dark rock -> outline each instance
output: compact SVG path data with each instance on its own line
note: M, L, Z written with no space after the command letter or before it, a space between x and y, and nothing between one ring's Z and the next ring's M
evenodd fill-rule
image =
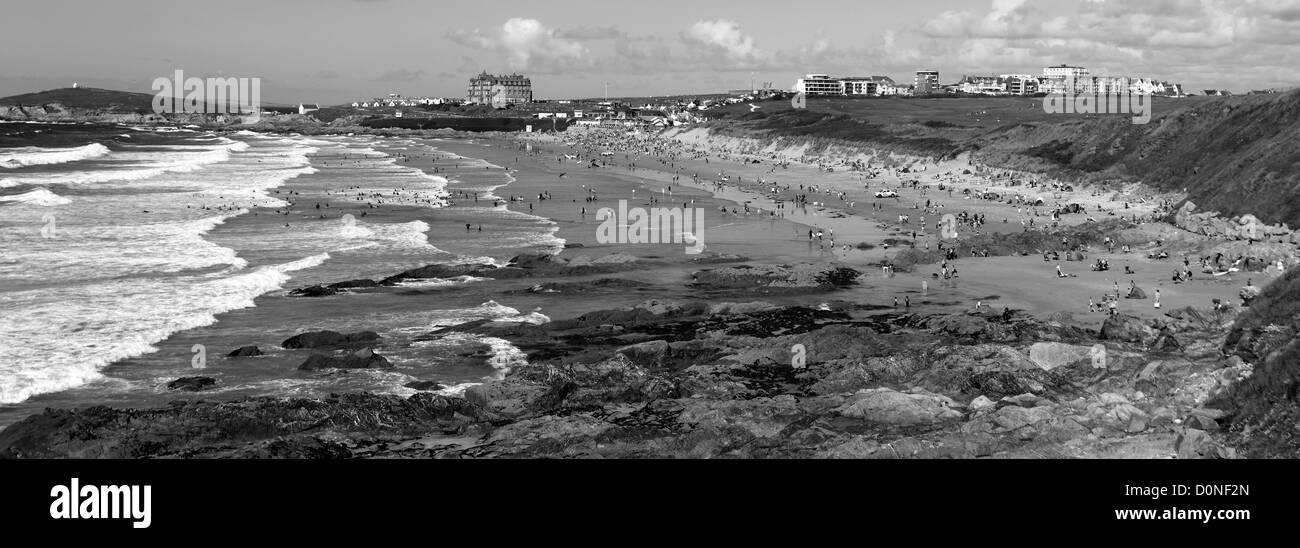
M661 364L669 357L669 342L661 340L656 340L637 344L621 348L616 351L617 354L627 357L631 362L640 365L656 365Z
M1300 336L1296 329L1290 326L1280 325L1271 325L1254 328L1235 325L1229 333L1225 340L1223 351L1228 354L1237 356L1249 362L1259 363L1276 351L1284 348Z
M384 286L392 286L406 280L417 279L450 278L461 276L472 276L485 275L489 272L493 272L498 269L495 265L487 264L465 264L461 265L430 265L410 270L381 280L378 284Z
M1156 329L1149 326L1140 318L1123 314L1108 316L1103 325L1101 335L1103 339L1110 340L1145 344L1155 339L1158 333Z
M859 418L878 423L899 426L927 425L962 418L962 413L956 410L957 404L947 397L922 391L911 393L902 393L886 388L860 390L847 403L836 411L847 417Z
M1249 307L1255 299L1259 297L1261 291L1258 286L1249 285L1242 288L1238 294L1243 306Z
M359 288L370 288L380 286L379 282L368 279L358 279L330 284L326 287L337 290Z
M368 369L393 367L391 363L385 358L368 349L364 349L355 352L338 355L323 355L319 354L311 356L297 368L300 370L313 371L328 369Z
M1180 459L1231 459L1236 458L1235 450L1224 446L1217 442L1205 431L1189 428L1179 436L1175 443L1175 449Z
M530 268L549 267L558 264L563 264L554 255L547 253L536 253L532 254L522 254L511 259L507 265L518 268Z
M1184 345L1171 333L1162 330L1152 344L1150 350L1154 352L1166 352L1171 353L1176 352L1180 352L1184 349Z
M318 285L308 287L294 290L290 292L290 296L315 298L318 297L324 297L338 295L338 289L319 285Z
M797 265L745 265L694 272L692 286L698 289L709 290L762 290L766 292L789 292L826 291L855 284L861 273L851 268L824 264L801 264Z
M950 314L927 317L922 321L922 325L926 328L936 332L986 342L1010 342L1016 340L1015 334L1003 325L995 321L991 321L992 317L979 314Z
M620 354L613 358L594 363L579 363L563 365L529 365L512 372L514 378L546 385L552 387L552 394L563 398L562 407L569 409L597 409L608 405L647 402L663 398L677 397L680 392L674 379L654 374Z
M178 390L192 392L202 391L215 386L216 380L209 377L183 377L166 384L169 390Z
M422 391L435 391L442 390L447 387L434 381L415 381L410 383L405 384L404 387Z
M502 418L515 419L537 415L556 408L564 395L547 385L511 377L501 381L494 381L468 388L465 393L466 400L491 414Z
M343 334L333 331L321 331L304 333L290 338L284 341L281 346L287 349L355 349L368 346L372 346L380 340L380 336L376 333L371 331L348 334Z
M747 257L731 254L708 254L703 256L692 258L690 262L701 264L715 264L738 263L748 262L750 259Z
M617 278L602 278L597 280L577 282L545 282L520 291L524 293L580 293L604 290L637 289L651 287L649 283L633 280Z
M250 357L254 357L264 355L257 346L246 346L235 350L228 354L227 356L231 358Z
M433 432L457 431L485 418L483 411L463 399L423 393L406 398L366 394L333 395L319 400L271 398L255 398L224 402L181 402L155 409L116 409L100 406L75 411L50 409L0 430L0 458L114 458L192 457L215 458L290 458L352 455L351 450L324 440L348 437L351 446L397 435L423 436Z

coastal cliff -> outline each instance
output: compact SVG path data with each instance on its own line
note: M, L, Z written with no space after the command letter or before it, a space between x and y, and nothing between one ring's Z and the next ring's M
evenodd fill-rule
M40 122L114 123L139 125L170 123L165 117L150 113L118 113L96 110L70 108L58 103L51 103L33 106L9 105L0 105L0 120Z
M1150 124L1135 125L1125 116L1047 116L1033 109L1032 99L969 99L969 109L983 108L986 117L1000 116L1002 124L972 125L968 111L959 116L943 111L947 119L917 121L915 113L897 114L904 107L915 109L926 100L909 102L827 103L819 107L827 111L794 110L779 102L764 103L756 112L744 105L716 115L700 129L671 129L666 136L724 146L738 153L778 153L786 157L810 156L814 163L836 163L845 158L896 158L895 166L951 158L966 153L974 163L994 168L1041 174L1053 179L1080 183L1121 184L1140 183L1155 192L1181 195L1206 211L1216 211L1227 218L1253 215L1266 224L1300 226L1300 210L1291 206L1300 201L1300 92L1280 94L1169 100L1155 103L1157 110ZM957 109L959 99L948 99L945 108Z

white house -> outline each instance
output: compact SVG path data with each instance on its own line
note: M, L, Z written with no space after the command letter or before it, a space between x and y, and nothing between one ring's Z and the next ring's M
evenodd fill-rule
M1007 84L1005 79L994 76L967 76L962 79L958 86L958 91L962 93L971 94L980 94L993 95L1002 94L1007 92Z

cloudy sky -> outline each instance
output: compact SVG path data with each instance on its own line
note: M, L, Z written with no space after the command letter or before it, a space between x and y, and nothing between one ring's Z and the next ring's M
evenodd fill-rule
M263 101L339 103L385 94L462 96L470 76L480 71L528 73L539 98L598 97L608 81L611 96L717 92L750 87L750 79L788 89L800 74L883 75L910 82L915 69L939 69L945 83L967 74L1040 73L1045 65L1065 63L1087 66L1093 74L1152 77L1184 84L1187 89L1226 88L1238 91L1300 85L1300 0L520 0L229 0L204 2L184 0L5 0L0 40L0 96L68 86L72 84L147 92L153 79L181 69L189 76L262 77Z

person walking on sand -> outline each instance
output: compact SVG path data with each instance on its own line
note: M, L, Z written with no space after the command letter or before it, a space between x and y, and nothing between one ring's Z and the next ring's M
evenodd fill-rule
M1153 306L1157 309L1161 308L1160 297L1160 290L1155 288L1154 293L1154 302Z

